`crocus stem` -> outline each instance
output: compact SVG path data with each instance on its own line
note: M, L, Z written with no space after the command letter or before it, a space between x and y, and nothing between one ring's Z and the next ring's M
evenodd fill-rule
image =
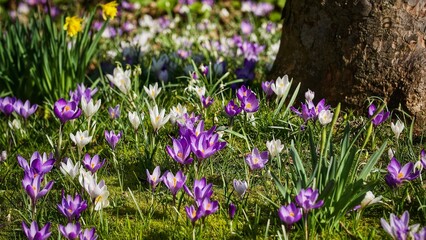
M62 137L63 123L61 123L59 129L59 136L57 149L56 158L56 164L59 164L61 157L61 153Z
M305 235L305 239L307 240L309 239L308 224L308 216L307 211L304 215L304 221Z
M120 167L117 160L116 161L116 156L114 151L112 152L113 156L113 161L117 172L120 188L123 193L123 181L122 177L120 173Z
M35 202L33 202L31 203L32 211L32 220L35 221L36 219L36 206Z

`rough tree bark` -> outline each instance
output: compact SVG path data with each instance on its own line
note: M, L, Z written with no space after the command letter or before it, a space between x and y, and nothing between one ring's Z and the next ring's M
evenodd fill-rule
M397 107L399 103L410 113L417 117L418 129L426 126L426 50L425 46L426 36L426 0L288 0L283 12L284 22L280 49L270 75L270 79L287 74L297 82L301 82L302 90L310 89L316 92L316 96L325 98L332 103L343 102L346 106L357 109L366 108L365 100L370 96L378 96L384 98L389 107Z

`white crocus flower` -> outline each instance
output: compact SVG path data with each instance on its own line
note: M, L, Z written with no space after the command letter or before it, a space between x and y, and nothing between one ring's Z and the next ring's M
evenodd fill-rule
M375 197L375 195L370 191L368 191L365 196L364 198L361 202L361 208L364 208L370 205L380 202L382 198L382 196Z
M89 118L93 116L99 109L101 104L101 100L100 99L94 104L93 98L92 100L91 98L89 102L86 101L85 97L82 97L81 102L81 106L84 113L87 118Z
M95 205L95 210L100 210L105 207L109 206L109 199L108 201L109 192L106 185L105 184L104 180L101 180L98 185L97 182L96 177L90 174L90 172L86 172L84 169L80 169L80 174L79 179L80 183L87 192Z
M83 131L83 132L79 130L75 135L71 133L70 132L70 137L71 139L76 145L80 151L82 150L84 146L91 142L92 138L92 136L89 136L89 132L87 130Z
M285 145L281 144L281 140L270 140L272 141L267 141L266 144L268 150L272 158L278 156L282 151Z
M388 151L388 158L391 159L394 157L395 151L393 149L389 148Z
M404 123L402 121L398 120L397 121L395 124L391 122L391 128L395 135L397 139L398 139L400 135L404 128Z
M106 76L113 84L119 88L119 90L126 94L128 93L131 87L131 82L130 78L131 74L131 70L122 71L124 70L120 67L116 67L113 72L113 75L109 74L106 75Z
M73 161L69 158L66 158L66 163L62 162L61 163L60 171L66 176L68 175L69 176L73 179L79 174L80 167L80 163L78 162L74 165Z
M197 94L199 97L200 98L203 96L205 96L206 89L203 85L202 87L196 86L194 89L194 90Z
M136 130L137 130L141 122L141 120L137 112L129 112L128 115L129 120L132 125L135 131ZM143 120L143 116L142 114L142 118Z
M153 108L149 108L150 119L154 130L156 133L159 129L159 128L166 124L170 117L170 115L165 115L165 109L161 109L160 113L158 107L156 104Z
M414 165L414 171L418 171L422 172L424 168L422 163L421 161L417 161Z
M309 91L305 92L305 98L307 102L312 102L313 98L314 100L315 93L309 89L307 90Z
M2 162L6 160L7 158L7 151L5 150L4 149L1 153L0 158L0 162Z
M289 87L290 85L288 80L288 76L286 75L281 78L282 77L278 77L276 81L274 81L276 82L271 84L271 88L277 96L277 99L282 98L285 93Z
M323 110L319 113L318 118L319 122L323 125L325 125L331 122L333 118L333 114L334 115L330 110Z
M144 89L148 96L154 100L155 100L155 99L161 91L162 90L161 86L159 89L158 84L159 83L155 83L154 86L150 84L148 89L145 85L144 88Z
M173 106L170 111L170 120L172 124L174 124L178 121L182 119L185 113L187 113L187 109L179 103L177 106Z
M246 181L243 181L234 179L233 181L233 185L235 190L239 196L240 197L242 198L244 195L248 187L248 185Z

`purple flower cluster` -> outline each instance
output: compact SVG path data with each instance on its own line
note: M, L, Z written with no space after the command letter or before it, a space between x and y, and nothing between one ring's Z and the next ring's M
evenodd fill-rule
M45 174L51 171L56 160L53 158L53 154L48 155L45 153L42 155L37 152L34 152L29 162L20 155L17 156L18 163L24 170L24 177L22 181L22 185L25 190L30 197L31 201L32 208L35 208L38 199L39 199L45 195L49 192L53 185L53 180L47 183L43 189L40 184L43 182Z
M64 196L64 192L62 192L62 203L57 205L58 211L67 218L68 222L66 226L59 224L58 229L62 236L67 239L79 239L96 240L98 236L97 236L95 232L95 228L88 229L82 230L79 222L78 221L80 218L82 212L87 209L87 201L82 199L82 198L77 192L73 198L71 195Z
M287 224L290 229L292 225L300 220L302 216L302 211L305 215L311 210L323 206L324 202L323 200L317 201L319 195L318 190L314 190L311 188L306 189L301 189L295 200L299 208L297 208L295 204L291 203L287 206L281 206L279 209L278 214L281 220L282 221Z
M390 115L390 112L388 111L384 111L383 109L377 116L372 119L372 123L376 126L380 125L382 123L387 120L387 119ZM373 104L371 104L368 109L368 116L371 117L375 114L377 109L375 105Z
M184 189L187 194L193 198L196 204L195 205L187 206L185 207L186 213L188 217L194 225L196 220L207 216L214 213L218 210L218 202L210 199L213 193L212 184L207 184L206 178L203 178L199 180L196 179L194 182L192 191L184 184Z
M307 99L306 104L302 103L301 104L301 111L292 106L290 109L297 115L303 119L306 122L311 119L311 120L316 121L321 111L329 110L330 109L330 105L326 105L325 103L325 99L320 100L320 101L316 106L311 99Z
M399 218L392 213L390 216L389 224L385 219L381 218L381 224L384 230L394 239L400 239L404 240L409 239L410 235L414 240L426 239L426 227L424 227L419 231L420 224L416 224L409 226L409 215L408 211L405 211L400 218Z
M246 12L250 12L257 16L265 16L269 14L270 12L274 10L274 6L272 4L265 2L261 2L257 3L252 1L243 1L242 4L241 11Z
M208 130L204 130L204 120L198 121L199 117L192 116L185 113L184 118L184 122L179 123L179 130L180 136L176 139L173 138L173 147L169 146L166 147L166 150L170 157L180 164L190 164L194 160L190 156L191 152L200 160L205 159L211 156L218 151L222 149L226 146L226 142L219 141L219 137L218 133L215 133L216 127L214 126ZM198 122L196 126L195 125Z
M247 88L243 85L237 91L237 97L241 105L241 107L236 103L232 99L225 107L225 112L229 117L233 117L237 115L243 110L248 113L252 113L258 111L259 107L259 101L257 98L256 94L251 90Z
M385 177L385 180L388 185L393 188L400 186L404 181L409 181L413 180L419 176L420 172L419 170L415 171L414 168L414 163L410 162L406 164L405 164L402 168L400 163L394 156L387 167L388 173Z
M86 102L89 102L96 93L97 93L98 89L96 88L92 89L88 88L83 84L79 84L81 85L77 85L77 89L73 91L70 91L69 94L71 101L73 101L77 103L77 105L78 105L83 97L85 98Z
M37 104L31 105L31 103L27 100L24 102L21 100L14 97L7 97L3 98L0 98L0 112L1 112L7 116L9 116L14 112L25 119L25 120L37 110L38 106Z

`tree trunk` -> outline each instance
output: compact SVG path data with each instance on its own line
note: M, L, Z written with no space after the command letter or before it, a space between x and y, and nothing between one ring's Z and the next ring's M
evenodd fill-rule
M425 46L426 34L426 0L288 0L283 12L284 22L280 49L270 75L270 79L287 74L297 82L301 82L301 93L308 89L315 91L317 97L324 97L331 103L341 102L352 108L364 110L367 106L366 102L367 97L374 96L382 97L388 104L390 108L398 107L399 103L410 113L417 117L418 126L426 126L426 51Z

